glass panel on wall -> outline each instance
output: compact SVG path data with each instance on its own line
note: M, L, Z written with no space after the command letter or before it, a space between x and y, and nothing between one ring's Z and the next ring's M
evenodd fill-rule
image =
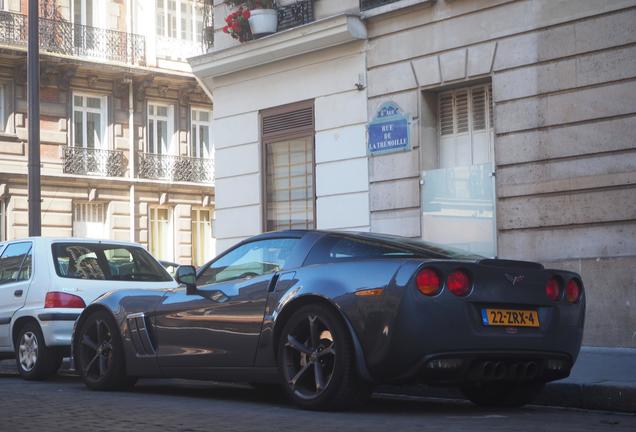
M266 146L267 180L266 186L267 194L267 230L296 229L310 229L314 227L313 157L313 137L304 137L269 144Z
M436 243L463 248L477 254L488 256L496 256L495 200L494 185L494 159L491 86L487 84L440 93L438 104L439 169L422 172L422 239Z

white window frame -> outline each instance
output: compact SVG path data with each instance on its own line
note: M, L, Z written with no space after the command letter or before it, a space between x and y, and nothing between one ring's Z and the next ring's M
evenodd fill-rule
M147 153L152 154L177 155L174 136L175 132L174 117L175 108L174 104L152 100L147 102L147 112L146 131L147 129L146 149ZM163 151L159 152L158 149L159 143L157 139L157 120L163 121L167 121L167 140L165 152ZM161 116L157 114L157 107L163 107L167 108L167 116ZM154 147L151 152L149 135L152 134ZM153 120L153 127L151 131L149 126L150 120ZM154 113L150 114L150 107L154 106Z
M185 0L155 0L155 24L160 10L156 7L157 1L163 1L163 33L160 33L158 27L156 30L156 36L198 43L202 42L202 35L198 28L197 17L202 22L202 11L196 0L192 0L190 3L190 14L192 22L192 32L190 40L182 38L181 25L181 5L187 1ZM176 17L175 36L168 35L168 23L170 14L168 9L168 5L171 1L174 2L176 8L173 12ZM197 12L197 6L199 6L200 11L198 17Z
M175 238L173 226L174 213L172 207L163 205L148 205L148 251L158 259L168 261L174 261L174 250ZM154 246L153 235L154 237L153 228L153 221L158 220L157 214L160 209L166 209L168 217L167 232L168 237L165 243L165 256L160 256L161 251L153 251Z
M101 0L93 0L93 18L95 18L95 21L91 21L91 24L88 24L87 10L86 3L92 0L80 0L80 22L75 22L75 0L70 0L71 16L75 24L87 25L89 26L101 28L106 28L105 22L107 15L106 10L106 6L108 2Z
M213 213L210 208L198 207L193 207L191 210L191 223L192 265L199 266L204 264L212 258L212 221ZM207 234L206 231L206 222L200 217L202 212L207 212L209 216L207 223ZM204 244L199 243L199 238L196 234L202 233L203 233ZM203 259L200 262L195 258L199 257Z
M6 240L6 204L4 199L0 197L0 242Z
M7 119L5 117L6 105L6 95L5 86L6 88L5 82L0 82L0 133L6 133L7 123Z
M71 126L72 130L71 137L71 146L76 146L76 140L75 115L76 111L82 111L82 148L87 148L87 138L86 134L87 122L87 113L95 113L100 114L101 124L100 130L101 128L100 146L93 147L97 149L109 149L108 118L108 97L105 95L96 94L84 92L73 92L72 97ZM81 107L76 107L75 102L76 95L87 99L87 97L98 98L101 100L101 105L99 109L95 108L90 108L85 106Z
M190 135L191 145L191 156L198 158L213 159L214 147L212 141L212 110L200 107L192 106L190 111L191 125ZM208 142L207 155L201 155L201 149L199 133L200 127L207 127L208 131ZM205 112L208 113L208 121L202 121L195 118L195 113Z

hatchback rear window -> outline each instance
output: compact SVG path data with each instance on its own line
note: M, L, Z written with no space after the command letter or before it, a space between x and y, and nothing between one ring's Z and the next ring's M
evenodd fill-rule
M53 245L53 252L54 262L57 274L61 277L77 279L148 282L171 281L172 279L163 267L146 251L140 247L117 245L80 243L58 243Z

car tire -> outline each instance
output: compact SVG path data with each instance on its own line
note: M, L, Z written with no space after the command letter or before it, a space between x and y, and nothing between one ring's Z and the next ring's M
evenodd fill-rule
M283 327L278 340L277 360L282 380L282 386L289 398L301 408L311 410L335 410L350 409L361 405L368 400L372 389L371 384L362 380L356 371L354 349L351 337L341 317L331 308L321 304L312 304L301 308L293 314Z
M541 392L546 384L539 382L521 383L499 382L492 382L490 383L483 383L467 384L461 387L461 391L466 398L477 405L481 406L500 407L520 407L533 401L537 395Z
M127 376L126 372L124 350L121 335L113 317L107 311L97 311L88 316L82 323L76 333L77 337L74 348L77 363L76 367L86 385L91 389L107 391L114 390L123 390L131 387L136 383L136 378Z
M43 380L48 378L56 373L60 367L63 359L63 349L55 347L47 347L41 330L38 324L34 322L28 322L22 326L18 332L15 343L15 350L16 366L21 377L27 380Z

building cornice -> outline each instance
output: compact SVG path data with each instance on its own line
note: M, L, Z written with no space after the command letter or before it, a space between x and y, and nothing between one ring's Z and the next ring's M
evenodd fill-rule
M344 14L319 20L239 45L212 52L188 59L194 74L200 79L219 76L274 62L308 53L367 38L366 27L358 15Z

